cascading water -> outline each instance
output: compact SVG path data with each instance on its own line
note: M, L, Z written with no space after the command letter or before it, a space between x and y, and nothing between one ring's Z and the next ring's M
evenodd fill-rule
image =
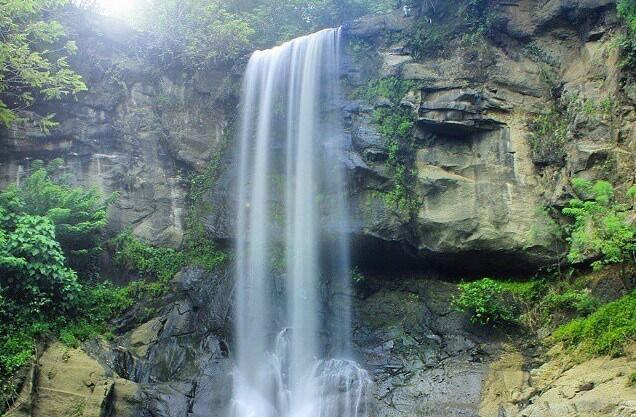
M237 245L236 333L235 337L237 366L234 372L233 417L363 417L367 411L367 392L371 382L367 373L351 360L349 282L350 277L347 206L343 170L344 138L339 101L339 53L340 29L328 29L290 42L270 50L255 52L251 58L244 78L240 137Z

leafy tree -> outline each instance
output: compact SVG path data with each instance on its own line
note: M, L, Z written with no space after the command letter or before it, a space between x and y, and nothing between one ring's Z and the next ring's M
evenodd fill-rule
M0 125L10 126L14 122L22 120L17 112L27 108L34 103L36 99L52 100L76 94L87 89L81 78L70 67L65 54L73 55L78 49L73 41L62 42L65 36L64 26L52 18L52 13L67 4L69 0L0 0L0 85ZM36 121L43 130L55 126L52 115L48 115Z
M76 272L70 266L69 257L78 258L84 249L94 250L99 247L99 234L106 221L107 202L96 191L70 187L55 181L45 169L39 169L19 187L11 187L0 195L0 414L16 386L16 380L12 379L13 373L31 360L37 340L44 336L62 334L67 342L82 340L91 335L105 332L109 320L133 303L127 288L117 288L109 284L90 285L81 283Z
M321 29L338 26L345 20L354 18L367 13L389 10L397 5L394 0L214 0L151 0L149 5L144 11L146 16L139 24L145 29L158 35L160 43L172 57L189 66L200 67L211 64L231 64L241 59L245 59L251 51L257 48L268 48L283 41Z
M631 31L636 32L636 0L619 0L617 4L617 11L620 17L624 18L626 22L628 27Z
M191 0L156 0L151 2L146 18L141 23L143 28L158 35L159 42L166 47L166 51L171 54L173 58L193 67L198 67L212 63L221 64L231 62L238 56L245 54L249 49L255 33L246 17L238 13L231 13L221 1Z
M592 260L592 265L595 269L608 264L624 264L628 262L636 262L636 226L634 222L634 214L629 205L615 203L614 189L611 184L605 181L592 182L580 179L574 179L573 184L579 198L572 199L563 210L564 214L574 219L574 223L570 228L568 261L576 263Z

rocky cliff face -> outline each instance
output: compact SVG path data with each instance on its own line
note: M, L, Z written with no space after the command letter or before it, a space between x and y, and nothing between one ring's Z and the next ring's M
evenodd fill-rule
M391 15L369 17L344 27L348 46L343 75L349 98L342 104L352 149L344 162L349 170L357 263L373 267L433 268L461 274L474 273L531 272L556 261L564 250L563 240L554 232L559 210L571 196L569 182L574 176L590 179L608 178L621 187L633 179L635 138L634 88L623 84L613 41L617 28L614 2L514 1L500 5L500 31L496 39L483 43L450 45L444 53L417 60L408 45L415 16L434 12L425 4L406 18L400 10ZM415 123L407 137L401 138L399 149L405 168L412 207L406 210L398 208L386 198L396 187L393 141L382 134L376 114L382 110L404 112ZM538 115L567 100L572 101L571 120L564 121L568 139L557 149L534 149L530 122ZM233 227L231 196L224 189L236 178L230 163L218 187L207 197L214 209L206 220L209 231L219 239L231 239ZM375 80L390 78L410 87L396 104L386 97L362 100L359 93Z
M119 197L110 212L110 227L114 232L130 226L139 237L155 244L179 247L183 237L188 175L205 170L213 155L218 152L227 126L225 106L220 99L229 76L228 71L187 71L161 64L161 50L153 48L152 39L104 17L81 14L70 18L68 24L76 33L71 34L78 42L79 54L72 58L72 63L84 79L90 91L74 100L37 106L34 110L40 114L55 113L60 125L47 134L32 126L17 126L9 130L0 131L0 188L19 181L30 172L32 161L38 159L47 162L58 157L64 160L64 172L73 184L96 187L104 193L118 192Z
M345 28L350 55L343 76L347 84L346 117L351 149L345 161L350 173L356 260L366 270L382 270L362 285L354 298L356 317L354 341L359 358L374 377L373 415L390 417L407 416L634 416L635 387L627 385L627 376L634 372L634 357L576 365L544 356L532 345L521 348L507 336L477 328L449 306L455 285L443 281L440 271L457 279L469 273L505 272L525 273L554 262L562 252L562 242L553 232L554 215L569 197L571 177L608 178L621 188L632 181L636 167L636 89L623 83L612 38L617 26L613 0L523 0L502 2L503 31L492 43L453 48L438 58L416 59L403 38L415 20L400 13L364 19ZM65 103L58 115L63 124L48 136L24 127L3 133L0 172L3 184L15 181L27 171L30 159L65 156L67 169L78 182L122 193L113 213L114 228L132 225L136 233L152 242L177 246L182 238L186 173L201 171L219 148L229 111L218 99L225 74L157 70L152 62L137 57L130 33L95 28L81 34L84 44L99 45L90 51L81 45L80 67L92 91L77 102ZM99 416L190 417L227 416L231 392L231 274L225 270L212 274L190 268L177 276L158 316L137 327L134 311L120 322L121 334L110 344L85 346L91 357L73 351L67 364L53 345L41 358L16 415L42 416L53 393L70 406L69 398L82 400ZM391 142L379 132L375 111L397 105L380 97L368 102L354 93L373 79L390 76L409 83L409 90L396 104L415 121L402 156L411 174L410 192L417 205L407 211L394 208L384 196L396 186L390 163ZM529 120L554 104L554 94L575 96L580 103L607 103L613 110L604 113L594 106L575 112L567 123L567 138L562 159L539 153L532 146ZM226 159L220 180L204 197L212 208L204 218L209 233L220 241L232 239L232 162ZM90 375L88 387L66 385L58 375ZM545 64L554 69L557 80L546 80ZM353 48L359 41L367 45L362 56ZM414 13L428 14L430 1ZM412 275L399 269L427 271Z
M466 270L532 269L554 261L563 248L545 208L562 206L569 197L568 180L575 176L590 179L608 177L620 184L631 180L634 169L635 132L634 91L621 83L617 53L612 43L616 21L613 2L515 1L501 4L502 32L489 44L455 45L442 56L416 60L407 45L408 39L393 41L398 33L404 33L408 18L393 16L363 20L347 28L350 39L373 45L370 53L353 57L347 78L355 89L374 77L396 77L413 85L399 105L412 113L415 123L411 140L411 168L414 173L413 194L419 205L413 216L399 216L377 197L377 191L385 192L392 186L388 165L390 142L374 129L373 113L387 104L381 100L371 104L355 101L348 105L353 150L351 161L357 186L355 192L358 235L375 238L384 247L398 245L419 265L440 264ZM564 160L551 165L533 149L529 123L535 114L544 112L553 105L554 94L587 103L625 103L610 117L603 117L597 111L579 112L567 127L568 141L563 146ZM377 71L368 70L375 54ZM553 72L547 80L546 68ZM424 8L419 13L433 12Z
M453 310L450 301L457 287L434 276L414 274L396 279L395 275L368 276L354 297L354 348L358 358L373 378L374 384L369 400L371 417L419 416L424 417L561 417L567 415L583 417L635 417L636 386L629 381L636 370L635 347L630 348L626 357L577 362L555 351L546 355L537 340L525 339L516 333L471 325L467 316ZM47 348L31 371L16 407L6 415L14 417L41 417L71 415L81 408L85 416L114 417L224 417L230 415L232 383L231 305L232 275L226 272L209 274L197 269L186 269L174 278L171 293L160 302L163 307L157 316L117 337L111 342L91 342L80 351L55 344ZM120 322L121 329L126 329L140 311L134 311Z

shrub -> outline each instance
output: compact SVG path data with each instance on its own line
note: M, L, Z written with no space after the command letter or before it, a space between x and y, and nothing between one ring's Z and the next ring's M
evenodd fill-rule
M0 240L0 287L4 287L4 297L10 299L16 311L7 312L11 315L26 314L35 316L53 314L65 314L75 309L81 287L74 271L65 266L65 258L55 236L54 226L48 218L38 216L22 215L14 218L15 224L13 230L4 231L5 238Z
M113 262L117 265L132 270L137 271L143 278L157 279L159 282L167 284L185 265L185 260L182 253L170 248L154 247L143 242L134 236L130 230L121 234L111 241L114 248Z
M33 175L26 179L21 187L11 187L0 194L0 387L0 396L7 395L6 387L12 386L9 376L30 362L37 342L41 339L58 335L66 344L75 345L93 335L106 332L108 322L132 303L126 292L109 284L90 285L81 282L76 273L69 265L67 256L80 256L83 249L93 250L100 247L99 234L106 221L107 201L96 191L73 188L53 180L50 173L43 169L36 169Z
M182 269L187 266L199 266L210 272L227 261L227 254L217 249L212 242L205 238L203 231L197 229L193 224L187 234L188 238L184 250L180 251L169 248L152 246L138 239L129 231L124 232L109 242L114 251L113 262L119 266L139 273L144 280L131 283L127 289L129 297L136 298L146 295L161 296L167 291L170 280Z
M440 55L445 52L448 45L455 35L455 26L450 23L444 23L434 24L426 19L420 19L414 27L413 32L408 41L408 46L413 50L413 56L417 59L433 58Z
M69 324L61 328L59 332L59 340L67 346L74 348L78 348L81 342L88 340L89 338L104 334L106 332L105 327L105 323L97 321L93 322L85 320L79 320Z
M595 311L599 305L599 301L595 298L587 291L583 290L568 289L563 292L551 291L542 299L541 306L542 310L549 314L555 311L571 311L577 315L582 316L588 315Z
M455 309L461 312L467 312L471 314L470 320L474 323L483 325L492 324L509 324L514 323L519 319L513 309L505 300L505 292L504 287L501 283L489 278L485 278L480 280L468 283L463 283L459 285L459 295L452 298L452 304Z
M88 273L92 266L93 255L99 254L101 233L107 222L107 209L117 195L106 198L95 189L85 189L81 187L72 187L52 178L52 172L57 161L54 161L48 169L41 168L36 170L19 186L12 185L0 195L0 206L5 209L4 222L5 226L11 226L19 216L26 215L40 216L48 218L55 226L56 239L59 243L67 258L72 260L71 266L78 271Z
M10 375L31 361L35 346L33 339L26 335L22 335L18 334L0 338L0 379Z
M405 140L411 132L414 125L413 117L408 110L402 108L394 109L380 108L375 110L374 115L374 120L378 127L379 132L381 135L394 141L401 140Z
M605 181L592 182L576 178L573 182L575 191L579 194L579 198L572 199L562 213L574 219L574 223L570 228L568 260L574 263L592 260L592 266L597 269L604 265L611 264L623 264L636 260L636 226L631 218L628 205L614 203L614 190L611 184Z
M553 335L553 339L558 342L562 342L565 346L579 349L586 354L597 355L621 355L624 351L624 347L632 341L636 340L636 292L635 292L603 306L586 318L576 319L558 328Z
M395 106L399 105L403 98L411 91L418 88L419 84L418 82L410 80L406 80L393 76L389 76L369 81L367 85L359 89L355 92L355 96L364 99L369 102L372 102L378 98L383 98L387 99Z
M462 45L473 46L484 44L486 39L494 35L496 29L500 24L501 20L498 12L496 3L491 0L464 0L457 2L445 2L432 9L434 15L425 15L420 18L407 38L407 44L411 49L414 56L418 59L437 56L444 53L455 41L459 41Z

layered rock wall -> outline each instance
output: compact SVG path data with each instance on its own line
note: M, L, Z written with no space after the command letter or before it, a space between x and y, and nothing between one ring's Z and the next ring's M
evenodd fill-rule
M454 42L444 51L418 60L408 46L409 18L396 15L359 21L345 28L353 49L346 76L354 99L346 105L352 142L351 165L354 188L355 234L364 239L372 238L381 253L395 247L400 255L386 260L395 264L415 264L418 268L434 265L464 273L530 271L555 262L565 248L554 227L560 210L572 195L569 183L573 177L610 180L624 190L634 183L636 137L633 84L624 82L614 41L619 32L613 1L563 2L512 1L499 5L500 32L487 43ZM379 135L374 113L387 106L387 99L369 103L356 98L355 92L372 80L392 76L412 86L399 105L411 112L415 126L409 139L413 197L419 205L410 217L383 203L382 193L390 192L394 182L389 164L391 141ZM567 141L557 150L565 155L563 160L551 153L545 161L532 146L531 120L556 105L566 106ZM372 46L360 56L359 42ZM430 12L426 5L419 10L420 15ZM603 106L613 108L604 114Z

